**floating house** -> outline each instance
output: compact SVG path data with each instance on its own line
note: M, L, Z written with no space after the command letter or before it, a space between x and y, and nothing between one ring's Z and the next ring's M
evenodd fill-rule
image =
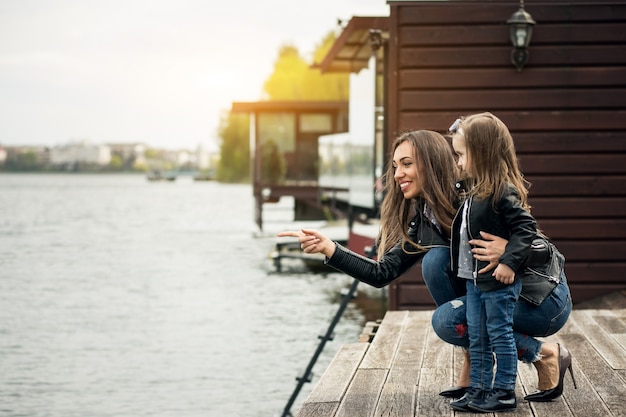
M318 153L318 139L321 135L348 131L348 102L261 101L258 102L233 102L230 110L235 113L247 113L250 117L250 150L252 157L251 173L255 203L255 221L259 229L263 230L263 206L268 203L275 203L282 197L289 196L294 198L295 204L294 220L306 220L323 218L323 206L320 199L320 187L318 181L319 160ZM332 195L348 190L330 186L323 191Z

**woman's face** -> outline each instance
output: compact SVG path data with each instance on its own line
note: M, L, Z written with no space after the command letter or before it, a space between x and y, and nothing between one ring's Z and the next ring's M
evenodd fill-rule
M392 162L394 170L394 178L404 196L405 199L415 198L421 194L423 187L423 170L420 163L415 158L413 146L408 141L404 141L395 149Z
M457 158L457 165L467 176L471 177L471 165L469 160L469 156L467 152L466 141L463 133L460 128L455 135L454 133L452 140L452 144Z

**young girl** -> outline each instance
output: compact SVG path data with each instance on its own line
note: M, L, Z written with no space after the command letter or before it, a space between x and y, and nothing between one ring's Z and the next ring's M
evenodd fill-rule
M481 113L457 120L451 127L453 147L457 157L457 163L465 178L464 202L453 223L451 251L453 270L459 278L466 279L467 297L466 310L470 347L470 388L461 399L450 402L454 410L467 411L492 412L515 409L517 405L515 394L517 370L517 353L513 330L513 315L522 285L521 280L516 278L516 273L522 269L530 252L532 239L537 235L536 222L529 212L526 183L518 166L513 140L506 125L491 113ZM509 240L498 265L493 271L481 272L486 263L474 259L469 241L479 237L480 230ZM496 362L495 378L493 378L494 354Z

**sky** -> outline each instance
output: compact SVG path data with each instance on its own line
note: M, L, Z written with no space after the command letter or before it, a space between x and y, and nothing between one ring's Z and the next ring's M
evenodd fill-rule
M263 83L271 74L281 45L294 45L307 59L330 30L338 30L337 19L348 20L353 16L389 16L389 8L385 0L238 0L0 0L0 146L33 145L53 146L78 141L88 141L96 144L141 142L156 148L177 149L218 148L217 129L221 113L229 110L233 101L256 101L263 99Z

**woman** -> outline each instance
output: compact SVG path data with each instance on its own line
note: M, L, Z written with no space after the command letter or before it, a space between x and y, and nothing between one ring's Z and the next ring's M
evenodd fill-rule
M416 263L421 261L424 280L437 308L433 316L433 328L444 341L463 347L466 357L457 385L440 393L448 397L461 397L469 385L469 363L467 351L468 344L463 282L451 274L449 244L451 224L459 205L456 188L457 167L450 145L443 136L436 132L421 130L406 133L397 138L392 147L393 158L385 177L385 196L381 208L381 227L377 242L378 262L365 258L332 241L316 230L286 231L277 235L297 237L304 253L324 253L327 264L365 283L379 288L387 285L400 276ZM558 344L541 342L531 337L552 335L563 326L571 310L571 301L564 275L560 284L541 305L534 307L524 305L525 301L519 300L514 317L515 339L523 361L532 362L538 370L538 392L525 398L530 401L548 401L562 394L565 359L560 357ZM478 247L472 250L478 260L489 262L482 272L495 268L506 244L506 240L483 234L483 240L474 240L469 243ZM522 315L531 312L532 318ZM532 258L528 265L534 265Z

